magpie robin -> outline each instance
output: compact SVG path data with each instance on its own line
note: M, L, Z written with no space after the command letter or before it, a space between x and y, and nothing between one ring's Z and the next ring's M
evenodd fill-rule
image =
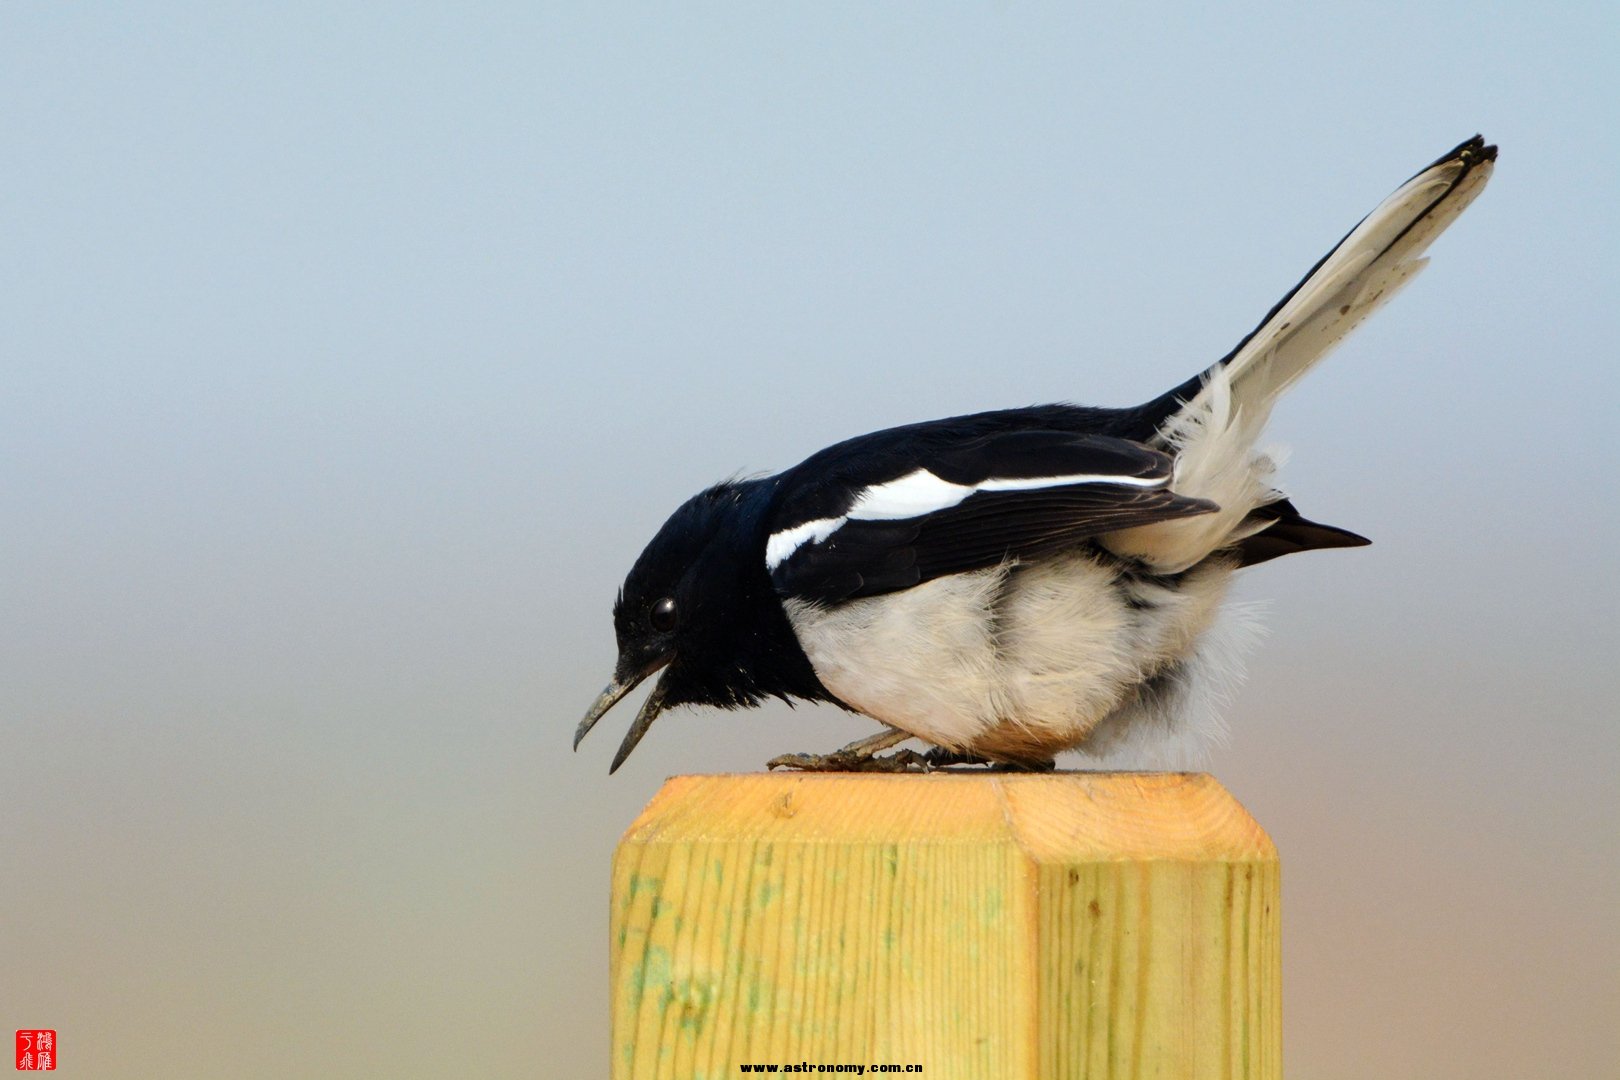
M1274 462L1255 447L1276 398L1424 267L1423 251L1483 189L1497 153L1477 135L1418 173L1358 224L1228 355L1188 381L1141 406L1115 409L1059 404L986 412L889 429L839 443L774 476L723 482L691 498L672 515L633 564L613 608L619 655L614 677L578 725L574 747L611 707L644 680L663 671L611 763L615 772L663 711L677 705L754 706L767 697L831 702L880 720L886 730L827 756L788 755L771 763L814 768L908 768L925 760L905 750L884 759L873 754L914 736L935 747L927 762L980 761L1015 767L1046 768L1058 750L1106 751L1147 732L1184 734L1208 712L1231 668L1216 622L1234 571L1297 551L1368 544L1353 532L1307 520L1273 484Z

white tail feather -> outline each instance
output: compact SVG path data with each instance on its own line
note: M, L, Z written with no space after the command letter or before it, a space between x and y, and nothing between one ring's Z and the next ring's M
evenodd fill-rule
M1414 278L1428 262L1422 256L1427 247L1478 195L1491 175L1494 151L1475 139L1406 183L1368 215L1225 362L1210 371L1196 394L1162 423L1155 441L1176 456L1173 491L1217 503L1219 512L1113 533L1102 539L1110 551L1140 559L1163 573L1178 572L1245 536L1245 519L1257 507L1282 497L1271 487L1272 461L1253 449L1278 398L1360 324Z
M1268 412L1273 401L1423 269L1425 249L1482 190L1492 171L1492 162L1456 157L1430 168L1401 187L1366 217L1291 296L1222 367L1229 373L1238 408ZM1197 408L1197 397L1188 406Z

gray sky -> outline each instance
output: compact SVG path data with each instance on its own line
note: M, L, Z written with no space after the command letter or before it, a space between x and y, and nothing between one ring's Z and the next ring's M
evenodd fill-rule
M1285 856L1287 1054L1290 1077L1597 1077L1619 1057L1617 636L1616 364L1617 16L1603 5L1123 6L981 5L616 6L8 5L0 17L0 431L0 1026L55 1026L77 1075L278 1076L600 1075L606 1062L606 887L611 844L668 773L754 769L774 752L828 749L871 725L826 708L666 716L617 777L605 771L633 702L572 756L570 734L614 659L608 607L625 569L668 512L704 483L784 466L839 438L895 423L1049 399L1127 405L1164 390L1228 349L1325 249L1402 179L1478 129L1503 147L1493 186L1434 250L1431 269L1278 408L1272 436L1295 450L1284 479L1306 514L1371 535L1376 546L1268 563L1242 583L1271 613L1213 770L1274 834Z

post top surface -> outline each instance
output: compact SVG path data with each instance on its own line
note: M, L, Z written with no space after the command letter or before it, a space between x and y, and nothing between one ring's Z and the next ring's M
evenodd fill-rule
M976 773L943 771L930 774L760 773L683 775L669 778L624 835L625 844L734 840L795 843L1005 843L1017 846L1038 862L1127 859L1248 860L1277 858L1271 839L1221 784L1208 774L1136 772Z

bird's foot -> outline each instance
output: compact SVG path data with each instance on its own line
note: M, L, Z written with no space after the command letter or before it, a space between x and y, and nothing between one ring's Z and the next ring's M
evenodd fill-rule
M882 732L851 743L827 754L783 754L767 761L768 769L784 768L803 771L844 772L924 773L953 766L985 766L991 772L1052 772L1056 761L997 761L968 752L934 746L923 755L909 749L900 749L881 757L878 752L889 749L911 737L907 732L889 728Z
M900 749L889 755L861 754L840 750L825 754L796 753L780 755L769 760L767 764L770 769L782 768L803 771L838 772L874 772L897 773L930 771L926 756L908 749Z
M772 758L767 764L769 769L783 768L808 771L849 772L929 772L927 758L907 748L879 757L877 751L886 750L911 737L908 733L890 727L879 734L855 741L829 754L785 754Z

